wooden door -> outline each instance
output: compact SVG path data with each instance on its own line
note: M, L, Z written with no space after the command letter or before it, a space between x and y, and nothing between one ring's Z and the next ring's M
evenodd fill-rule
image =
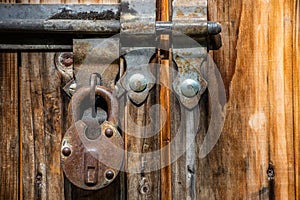
M204 158L196 160L197 171L187 171L185 154L168 168L147 173L122 173L112 185L100 191L84 191L75 187L64 178L60 165L60 143L64 133L70 125L66 123L68 116L67 108L70 100L62 89L67 80L61 77L54 64L55 52L0 52L0 83L1 87L0 110L1 114L0 153L0 199L181 199L189 199L191 192L195 199L300 199L299 135L300 113L299 108L300 98L299 22L300 18L299 1L295 0L287 1L235 0L208 0L208 20L221 22L222 28L223 47L219 50L210 53L221 72L226 92L226 117L221 136L213 150ZM159 88L153 88L144 106L137 108L131 105L120 104L126 116L131 116L136 119L144 119L136 123L149 124L149 108L159 100ZM159 149L162 138L158 135L150 139L140 140L130 136L125 137L125 147L128 151L139 152L148 152ZM206 91L199 104L201 109L201 128L196 139L198 151L209 122L210 102L209 95ZM62 1L46 0L25 0L7 1L0 2L21 3L119 3L113 0L66 0ZM180 123L178 102L171 96L165 105L171 106L169 119L171 130L175 129ZM186 177L191 173L195 180L195 187L190 187L186 182ZM143 188L145 179L147 183L146 191ZM133 128L127 123L127 129Z

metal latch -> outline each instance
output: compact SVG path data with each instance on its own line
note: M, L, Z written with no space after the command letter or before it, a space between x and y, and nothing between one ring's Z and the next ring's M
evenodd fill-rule
M196 5L194 10L178 1L174 1L173 12L178 14L173 16L173 22L161 22L155 20L155 9L152 9L153 3L149 1L123 1L119 4L57 4L0 4L0 49L5 50L11 49L20 50L40 49L55 50L72 50L72 39L108 37L120 33L140 33L145 34L146 32L152 34L156 31L169 29L188 35L192 37L203 45L213 50L220 48L221 44L220 36L218 35L221 31L221 25L215 22L209 22L205 19L196 20L195 16L204 16L207 14L205 9L207 5ZM136 19L140 18L141 15L145 17L136 24ZM137 4L133 9L132 4Z

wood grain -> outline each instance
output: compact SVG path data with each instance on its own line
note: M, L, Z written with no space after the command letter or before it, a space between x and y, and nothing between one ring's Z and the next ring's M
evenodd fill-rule
M285 1L277 2L273 1L271 5L269 24L270 29L269 34L269 64L269 87L270 119L270 159L274 164L276 169L275 186L275 198L283 199L286 198L291 199L295 197L294 162L293 124L293 49L293 28L292 24L293 18L293 1Z
M222 24L223 48L212 54L222 74L227 92L227 115L225 125L220 139L217 146L206 159L212 174L206 180L206 192L218 199L225 196L229 199L236 198L243 199L262 198L295 199L294 144L293 134L297 133L293 128L293 67L298 66L293 63L293 27L295 10L294 5L296 1L230 1L210 1L209 2L209 12L210 20L218 21ZM275 178L269 181L266 172L268 168L268 162L272 162L275 169Z
M162 59L160 65L160 76L159 74L160 82L160 91L159 98L160 96L159 102L163 109L166 115L166 121L163 125L163 122L160 123L161 130L160 133L160 149L167 148L167 150L165 153L161 153L161 164L167 163L171 163L171 150L170 146L171 138L171 118L170 89L171 80L170 73L170 63L168 58L166 59ZM167 165L161 169L161 183L160 187L162 188L161 193L161 198L168 200L172 199L172 182L171 165ZM164 42L169 42L169 36L166 41Z
M300 199L300 4L297 0L294 4L294 13L293 34L294 32L293 41L293 56L294 60L293 65L293 89L294 109L294 135L295 157L295 185L296 199Z
M21 94L22 103L21 112L22 118L21 122L22 132L22 170L23 174L22 179L23 182L22 199L64 199L64 186L63 174L60 167L60 144L63 132L64 123L63 119L63 103L61 85L61 78L54 64L54 53L22 53L20 60L22 67L20 72ZM56 1L22 0L21 3L58 3L61 1Z
M63 116L62 109L61 86L60 77L53 61L54 53L22 53L22 59L21 78L22 86L21 90L22 106L21 110L22 116L22 139L23 153L22 157L23 163L23 183L27 183L23 185L23 199L62 199L64 195L63 184L63 175L60 166L60 143L62 136L62 129L63 125L62 116Z
M300 199L300 147L299 143L300 105L300 53L299 49L300 21L299 1L293 0L274 1L244 0L240 1L230 0L209 0L209 20L218 21L222 24L223 47L211 54L220 70L223 78L227 95L227 116L221 137L213 150L203 159L197 159L196 184L196 199ZM20 69L18 69L17 53L0 53L0 82L1 88L0 107L1 119L0 176L1 180L0 199L17 199L22 185L20 199L161 199L161 192L167 188L160 188L160 172L143 173L142 166L140 174L128 173L122 183L126 190L119 194L119 180L101 192L86 192L74 187L64 179L59 163L60 141L64 132L69 126L65 123L67 119L68 99L61 90L62 83L53 61L54 53L30 53L21 53ZM137 108L125 99L121 105L124 115L123 125L125 132L132 132L143 135L148 130L136 130L127 118L131 116L137 124L144 126L150 122L148 109L158 101L158 88L155 88L143 106ZM172 164L172 199L187 199L186 155ZM125 140L126 151L135 152L149 152L159 149L159 137L140 139L126 135ZM202 142L209 121L209 93L205 93L200 103L201 111L201 126L196 139L198 146ZM173 140L181 121L179 101L171 94L170 99L171 135ZM54 1L24 0L17 2L30 3L104 3L100 0L70 0ZM141 181L144 177L149 182L149 191L145 193L141 192ZM270 161L274 165L275 175L272 179L266 174ZM133 166L137 162L142 164L142 157L137 160L127 157L127 167ZM182 146L178 146L171 151L179 151ZM21 139L21 149L19 149L19 139ZM118 1L104 1L108 3ZM111 193L116 193L112 198Z
M20 138L19 134L20 130L19 125L19 92L18 79L19 79L17 55L16 53L10 53L0 52L0 95L1 93L0 102L0 106L1 120L0 125L1 133L0 140L1 144L0 151L0 177L1 181L0 192L0 199L18 199L20 191L22 184L19 178L20 174L19 162L20 146ZM16 0L0 0L0 3L14 3Z
M18 93L19 89L18 84L18 73L17 58L17 54L13 53L0 53L0 91L1 95L0 100L0 132L1 130L0 139L1 144L0 149L0 178L1 182L0 191L0 199L18 199L19 191L19 125L18 123L19 115L18 111L19 107L19 100Z
M165 153L161 153L161 163L170 163L171 157L171 151L170 147L171 137L171 120L170 111L171 107L170 100L170 86L171 82L170 75L170 62L172 59L171 54L167 51L170 47L170 35L160 35L160 44L163 48L160 51L162 58L159 59L160 65L159 80L160 80L159 103L162 107L166 115L166 123L163 124L161 121L160 126L161 129L160 134L160 150L167 146L167 150ZM161 179L160 184L161 190L161 199L172 200L172 176L171 165L167 165L169 166L161 167L160 174ZM171 11L170 7L171 1L167 0L157 0L157 21L170 21L171 17ZM160 114L160 118L162 118L162 114Z
M125 199L131 200L154 199L160 199L160 172L159 170L148 172L152 161L144 160L143 153L150 153L159 149L159 134L154 135L153 137L145 138L146 135L151 134L156 130L159 125L159 113L155 113L155 115L150 118L150 108L158 102L158 90L155 86L150 92L145 102L139 106L134 105L125 95L120 100L120 119L122 119L122 123L121 125L123 133L125 145L125 159L124 170L127 171L124 185L126 190ZM151 71L155 77L157 73L155 67ZM159 160L161 157L154 157L151 159ZM136 153L140 156L135 156L134 153Z

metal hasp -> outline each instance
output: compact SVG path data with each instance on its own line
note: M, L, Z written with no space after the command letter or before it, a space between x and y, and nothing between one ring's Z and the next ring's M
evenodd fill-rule
M136 6L132 7L131 1L122 1L122 4L86 4L88 5L81 4L0 4L0 49L23 50L37 49L58 50L72 50L72 40L80 38L106 38L121 32L126 33L143 33L144 35L153 34L157 31L167 29L171 29L190 36L199 42L203 43L212 50L220 48L221 44L220 38L218 34L221 32L221 25L215 22L200 21L186 20L176 20L174 17L173 22L161 22L155 21L155 12L150 14L150 6L145 1L135 2ZM140 20L139 23L134 23L135 19L139 19L142 14L147 17ZM181 13L176 11L176 6L174 3L174 12ZM148 11L150 15L145 15Z
M127 71L117 83L116 88L117 86L117 97L120 98L125 92L129 98L134 104L139 105L144 102L155 83L155 78L149 69L151 64L149 63L151 58L155 55L155 48L139 48L141 49L135 48L137 49L130 49L128 53L125 53L124 57L126 61L127 67Z
M155 24L156 12L156 6L155 1L149 0L140 1L138 0L123 0L121 4L121 14L120 18L121 26L120 40L125 42L122 43L121 52L125 60L127 68L125 73L117 83L116 85L118 98L120 98L125 92L129 99L137 106L141 105L146 99L156 80L154 76L150 71L150 60L154 55L155 57L156 49L153 44L156 32ZM137 41L142 39L141 38L145 38L148 44L139 48L135 46L141 44Z
M199 48L179 49L173 49L173 56L178 68L178 73L173 83L173 88L178 97L180 101L185 107L189 109L193 109L198 103L203 93L207 87L207 82L202 76L200 69L201 66L206 60L207 53L205 48Z

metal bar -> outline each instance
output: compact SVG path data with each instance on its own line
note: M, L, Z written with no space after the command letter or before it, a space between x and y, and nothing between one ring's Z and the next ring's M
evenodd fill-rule
M72 45L27 45L9 44L0 44L0 50L22 50L20 51L27 50L51 50L49 51L56 50L68 50L72 51L73 48Z
M82 34L116 34L120 32L120 22L117 20L73 20L59 19L55 20L29 19L6 19L4 20L0 20L0 32L24 32L47 33L59 33ZM202 36L213 35L217 34L221 32L221 28L218 23L210 22L206 22L202 21L204 22L190 23L188 24L184 22L179 23L165 22L156 22L156 30L172 29L177 32L188 35ZM215 28L210 28L212 26Z
M46 20L51 19L71 19L94 20L105 20L118 19L120 15L120 4L0 4L0 20L28 19L36 20L37 19L42 19Z
M0 32L0 50L40 50L72 50L73 40L82 38L89 39L96 39L99 35L92 34L84 35L75 35L67 34L63 35L53 34L39 34L25 33L21 35L17 33L1 34ZM123 46L130 47L134 44L136 48L138 46L143 47L152 47L155 42L155 34L151 35L125 35L121 37L113 37L116 38L120 38L121 42ZM173 44L173 48L184 48L191 47L205 46L209 45L206 37L194 38L195 39L194 43L189 40L186 40L187 36L179 35L173 35L172 37L174 41L177 41ZM104 35L100 37L104 37Z
M35 20L29 19L14 19L12 20L0 20L0 32L17 32L21 33L23 32L46 33L55 33L86 34L110 34L110 35L119 33L120 25L119 21L115 20L68 20L62 19L53 20L33 19Z
M24 32L47 33L53 32L58 33L85 34L116 34L120 32L121 27L120 23L120 14L121 6L118 4L111 5L93 4L88 5L76 4L0 4L0 32ZM217 23L213 22L199 21L192 22L187 20L181 21L177 21L173 22L156 22L154 26L158 30L168 28L189 35L206 36L210 34L217 34L221 32L221 26ZM123 17L121 22L124 22L121 29L127 31L131 26L135 32L133 33L145 32L145 26L139 25L136 23L130 21L125 23ZM128 10L128 4L122 5L122 9Z
M221 45L220 37L214 37L211 35L216 35L221 32L221 26L217 23L204 21L200 18L188 20L181 20L177 19L172 22L155 21L153 13L149 13L148 20L144 24L136 23L137 17L134 20L127 16L133 13L135 17L137 11L130 7L130 5L123 2L122 5L118 4L102 5L104 4L23 4L0 4L0 50L53 50L70 49L72 43L72 39L80 38L91 38L108 37L120 33L127 33L140 34L137 38L154 38L156 34L155 31L174 30L173 35L185 34L190 36L201 42L201 45L209 45L213 49L218 49ZM127 13L120 18L120 12ZM146 7L142 10L145 12L150 9ZM43 37L47 34L47 38Z

